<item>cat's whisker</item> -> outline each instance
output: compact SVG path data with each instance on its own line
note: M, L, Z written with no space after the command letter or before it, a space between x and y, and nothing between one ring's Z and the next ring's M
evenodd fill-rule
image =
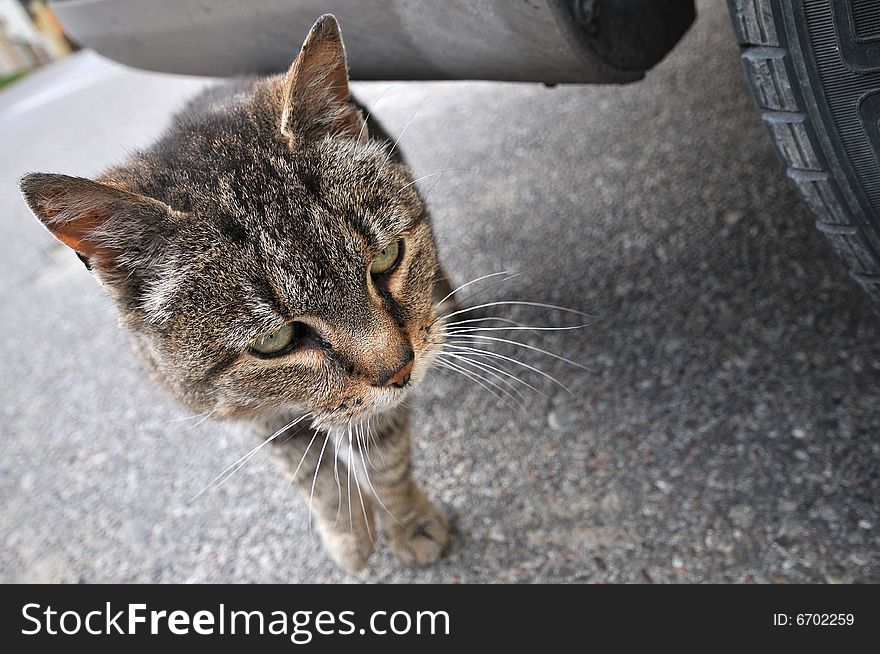
M503 375L523 385L542 396L547 397L546 393L506 370L482 361L477 361L462 353L450 352L446 351L443 355L467 361L474 365L482 366L485 369L494 371L498 374Z
M423 98L412 113L388 153L388 158L390 159L400 141L417 114L424 104L427 98Z
M481 381L475 378L470 372L454 366L447 362L438 360L437 365L440 369L447 370L461 375L477 384L488 392L500 402L515 412L516 412L521 408L518 406L512 405L503 397L491 389L491 388Z
M497 321L506 324L511 324L517 326L523 326L520 322L506 318L495 316L483 318L475 318L451 322L443 323L444 329L451 327L488 321Z
M210 412L201 413L192 415L180 416L173 418L167 420L165 424L169 424L197 419L210 414Z
M308 425L302 425L294 432L287 436L279 442L279 445L283 445L290 441L290 440L294 438L305 429Z
M350 524L350 531L353 531L353 520L351 498L351 486L352 456L352 441L349 433L348 446L348 473L347 478L348 507Z
M338 499L336 515L334 521L334 526L337 525L341 513L342 495L341 487L338 468L338 456L339 450L338 443L343 434L344 433L338 431L337 434L338 437L333 439L334 459L333 465L334 467L334 476L337 486L337 493Z
M484 280L502 275L515 275L520 273L510 273L510 271L499 271L484 275L464 283L455 288L435 304L438 306L442 305L445 301L460 291L467 287Z
M477 341L482 342L487 341L504 343L538 352L564 362L575 367L592 372L587 366L557 354L532 345L513 340L490 336L471 334L455 334L454 337L458 339L464 339L468 341Z
M379 95L372 104L371 108L367 110L367 114L364 118L358 134L357 141L360 142L364 132L367 127L370 118L372 117L375 110L382 98L391 90L392 86L388 86L381 91Z
M495 306L513 305L522 306L527 306L551 309L573 314L581 316L589 319L594 317L589 314L566 307L544 303L525 301L498 301L480 304L475 306L457 310L444 316L446 318L484 308Z
M314 431L313 435L303 454L288 483L284 494L282 498L282 504L286 499L286 497L290 490L298 473L301 468L306 457L318 435L319 431Z
M338 454L337 439L334 439L334 477L338 487L340 486L338 470Z
M196 422L190 427L194 429L199 426L205 422L213 415L217 412L219 407L215 406L211 411L204 415Z
M366 464L364 460L364 454L361 445L361 439L358 435L357 442L358 450L361 461L361 463L367 483L372 493L372 496L382 508L395 522L399 522L398 518L387 508L372 483L370 479Z
M433 189L439 182L445 174L447 172L452 169L451 167L454 162L454 158L450 160L450 161L444 169L438 176L437 178L429 188L423 195L423 200L427 198L427 197Z
M422 176L410 182L398 189L397 194L399 194L406 189L422 180L437 176L441 176L449 171L465 171L468 169L460 168L444 168L444 170Z
M331 435L329 431L326 434L318 459L314 474L310 492L308 507L309 518L308 523L308 530L311 538L313 537L312 526L312 508L314 492L317 479L325 450Z
M177 417L167 420L165 424L169 424L194 420L199 420L190 427L195 427L201 424L217 411L218 407L216 406L209 411L197 414Z
M534 372L548 379L573 396L575 395L568 387L547 372L518 360L498 353L473 347L470 345L460 345L450 341L444 344L445 347L466 351L471 353L475 356L480 356L504 360L518 365Z
M364 502L362 490L358 478L357 474L355 474L355 482L358 493L367 531L370 538L371 542L375 542L369 524L369 520ZM353 465L353 460L350 460L350 466Z
M473 300L479 296L483 296L489 291L497 286L517 277L524 273L519 272L513 272L506 277L494 281L479 289L471 290L467 296L460 299L455 305L445 312L439 315L437 321L443 321L450 316L449 312L457 306L462 305Z
M478 384L495 397L510 408L515 411L523 408L518 399L509 392L493 382L475 373L447 360L436 362L439 367L448 369L459 373ZM494 391L490 386L497 388L506 395L514 402L514 406L511 406L506 399Z
M370 456L369 449L367 446L367 433L369 428L368 419L366 423L361 423L360 428L360 434L364 440L364 452L369 463L371 467L378 472L378 469L372 461Z
M258 452L266 445L295 425L303 420L311 414L306 413L286 425L274 433L237 460L228 466L216 476L196 494L190 498L190 502L194 501L210 488L218 487L224 483L230 478L254 456Z
M589 323L570 326L540 326L522 325L510 327L473 327L461 329L446 329L442 331L443 334L452 336L462 334L468 334L477 332L494 331L567 331L586 328L591 325Z
M378 445L378 436L376 431L372 428L368 418L367 423L368 444L375 449L376 453L377 453L383 469L387 469L387 463L381 449ZM406 405L406 402L401 403Z
M438 355L444 358L448 363L454 363L472 368L476 368L476 371L470 370L476 374L483 373L510 390L520 403L524 403L526 398L520 389L507 379L501 376L497 373L483 366L482 362L477 362L462 356L447 352L447 353ZM487 377L482 377L488 381Z

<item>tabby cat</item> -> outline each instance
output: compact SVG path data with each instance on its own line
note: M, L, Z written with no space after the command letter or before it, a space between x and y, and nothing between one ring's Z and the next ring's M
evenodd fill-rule
M106 288L150 376L191 410L216 418L255 420L266 443L283 461L306 498L328 554L346 570L362 569L380 532L402 563L424 565L438 559L448 542L449 524L413 479L407 409L400 403L425 374L444 340L434 302L451 292L439 265L427 210L409 171L381 129L350 97L345 52L337 21L328 14L315 23L287 74L213 87L189 104L155 144L93 180L56 174L29 174L20 181L27 204L52 234L73 250Z

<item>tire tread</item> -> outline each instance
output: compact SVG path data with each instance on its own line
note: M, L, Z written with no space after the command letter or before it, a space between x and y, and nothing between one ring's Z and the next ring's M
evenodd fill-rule
M739 44L745 73L754 98L762 112L762 117L780 157L788 168L787 173L804 203L816 219L816 227L828 240L833 250L849 269L850 275L871 297L876 306L880 308L880 261L862 228L852 214L852 210L845 201L834 172L822 164L825 158L812 135L815 129L805 108L799 105L795 91L799 83L786 64L791 55L779 34L771 0L728 0L734 31Z

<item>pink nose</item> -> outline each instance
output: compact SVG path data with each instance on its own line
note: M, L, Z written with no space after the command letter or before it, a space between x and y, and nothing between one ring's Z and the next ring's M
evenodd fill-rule
M396 374L387 381L386 386L392 386L398 388L403 388L408 384L413 366L414 359L412 357Z

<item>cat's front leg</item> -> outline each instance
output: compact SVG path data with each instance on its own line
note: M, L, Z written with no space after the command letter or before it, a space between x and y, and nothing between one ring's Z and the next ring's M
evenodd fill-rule
M425 565L433 562L441 556L449 540L449 522L442 512L428 500L413 478L412 470L408 411L402 407L393 413L373 419L363 431L366 435L363 439L364 450L353 465L363 479L362 483L376 498L376 516L381 533L387 540L394 554L401 562L411 565Z
M286 440L284 435L273 441L274 452L289 475L294 475L293 482L309 506L309 516L321 536L325 550L338 565L352 572L361 570L372 552L376 536L371 499L344 463L345 453L337 454L334 438L328 433L308 429Z

